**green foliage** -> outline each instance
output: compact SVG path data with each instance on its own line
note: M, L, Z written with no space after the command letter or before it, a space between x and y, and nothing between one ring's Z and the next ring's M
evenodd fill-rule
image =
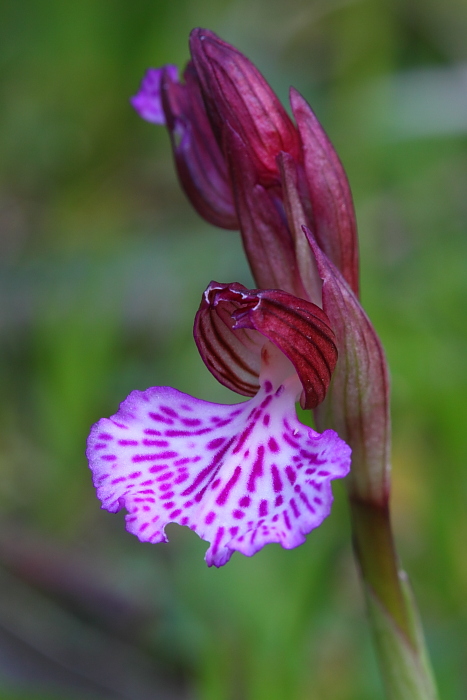
M254 59L283 98L291 82L312 102L341 155L354 190L361 237L363 301L385 345L392 373L394 441L394 518L398 544L418 598L442 698L459 700L467 695L465 653L467 634L465 535L467 531L466 361L467 253L467 127L459 75L466 59L467 10L459 0L396 3L362 0L348 3L295 0L189 0L86 0L75 4L58 0L4 1L0 5L0 266L0 390L0 498L2 529L0 540L0 648L0 699L189 697L193 688L200 700L373 700L383 697L363 613L363 599L352 560L344 492L338 483L332 516L298 549L287 553L274 544L249 560L236 554L224 570L209 571L202 560L205 547L191 532L171 525L169 546L142 545L123 531L123 518L99 511L83 455L88 426L102 415L111 415L130 390L165 383L210 400L236 401L205 370L191 338L191 320L209 280L250 282L238 235L205 226L191 210L176 182L166 134L138 119L127 103L147 66L186 61L188 31L195 25L211 27Z

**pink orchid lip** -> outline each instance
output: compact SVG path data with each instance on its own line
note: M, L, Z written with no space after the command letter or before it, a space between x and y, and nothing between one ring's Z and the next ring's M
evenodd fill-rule
M318 405L325 397L337 359L337 351L332 330L326 314L316 305L280 290L249 290L239 284L220 284L212 281L204 293L194 324L194 335L201 357L212 374L224 385L244 395L253 396L258 389L261 350L267 340L271 341L292 364L302 384L303 390L301 402L303 408L312 408Z
M295 401L301 385L294 373L282 383L284 368L280 360L277 365L273 351L261 371L261 387L255 397L241 404L221 405L205 402L167 387L154 387L143 392L135 391L122 403L119 412L109 419L102 419L93 428L89 437L87 454L102 507L112 512L127 508L127 529L142 541L155 543L168 541L164 530L167 523L174 522L189 527L211 544L205 556L208 565L222 566L236 550L249 557L269 543L276 542L288 549L303 544L306 535L329 514L332 501L330 480L347 475L350 464L350 450L334 431L328 430L321 435L299 423L295 411Z

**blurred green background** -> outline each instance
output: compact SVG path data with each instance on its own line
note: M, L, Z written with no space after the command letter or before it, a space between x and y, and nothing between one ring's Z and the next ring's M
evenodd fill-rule
M467 6L464 0L174 0L0 0L0 354L1 413L0 430L0 700L379 700L383 697L352 554L344 487L336 482L333 514L299 549L287 552L272 544L250 560L237 554L223 570L208 570L202 558L207 545L186 529L169 525L170 545L143 545L124 531L123 516L100 511L83 453L89 424L114 412L130 390L165 383L207 399L234 402L236 397L215 383L199 358L191 336L192 318L209 280L251 282L237 234L208 227L191 209L177 185L166 132L139 119L128 104L147 66L186 62L188 31L194 26L210 27L253 59L285 101L289 84L294 84L313 105L346 165L355 197L361 240L363 301L385 344L392 372L394 441L393 498L394 523L400 552L418 598L443 700L467 698L467 361Z

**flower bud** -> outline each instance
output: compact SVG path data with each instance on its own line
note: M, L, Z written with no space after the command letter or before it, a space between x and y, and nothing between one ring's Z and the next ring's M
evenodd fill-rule
M133 106L143 118L154 123L166 124L170 137L179 180L187 196L198 213L211 224L228 229L239 229L235 210L231 185L224 156L214 136L211 125L206 113L194 67L190 61L184 72L184 83L178 81L175 66L166 66L160 69L149 69L142 82L139 92L131 101Z
M190 47L193 60L199 79L205 104L219 143L222 143L225 123L229 124L239 135L252 155L254 162L259 174L261 184L268 186L278 181L276 157L280 151L285 151L299 157L299 139L295 126L277 97L260 72L241 52L208 30L198 28L193 30L190 36Z

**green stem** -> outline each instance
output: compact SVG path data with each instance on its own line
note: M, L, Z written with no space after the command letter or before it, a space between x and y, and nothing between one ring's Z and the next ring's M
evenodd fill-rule
M389 508L387 504L381 506L363 501L350 494L350 503L354 548L362 578L376 651L388 699L393 700L434 700L438 697L426 650L422 629L415 601L406 575L400 568L391 528Z

